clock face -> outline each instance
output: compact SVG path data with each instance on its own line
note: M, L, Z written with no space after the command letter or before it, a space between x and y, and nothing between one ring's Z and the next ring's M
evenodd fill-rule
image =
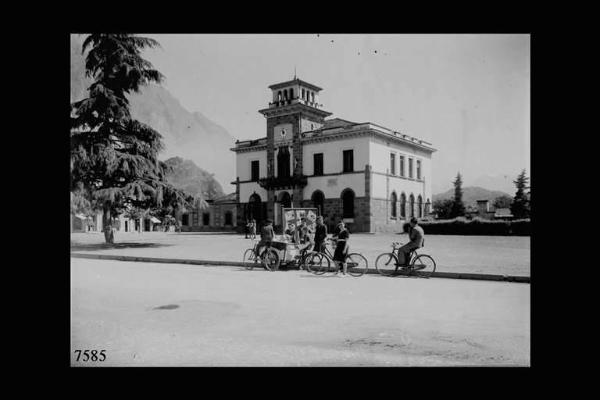
M285 138L286 134L286 130L284 129L282 129L280 133L281 137L284 138Z

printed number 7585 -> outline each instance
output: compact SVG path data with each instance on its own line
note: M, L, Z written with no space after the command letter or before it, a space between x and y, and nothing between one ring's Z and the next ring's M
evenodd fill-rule
M77 353L77 357L76 361L80 361L81 357L81 361L85 362L90 361L105 361L106 357L105 350L97 351L99 350L75 350L75 353ZM83 359L81 356L83 352Z

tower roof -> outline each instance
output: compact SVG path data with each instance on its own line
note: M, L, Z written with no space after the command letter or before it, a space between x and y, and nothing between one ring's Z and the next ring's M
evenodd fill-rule
M316 91L319 91L323 89L315 85L309 83L298 78L288 81L284 82L275 84L269 86L270 89L275 90L295 84L299 84L300 85Z

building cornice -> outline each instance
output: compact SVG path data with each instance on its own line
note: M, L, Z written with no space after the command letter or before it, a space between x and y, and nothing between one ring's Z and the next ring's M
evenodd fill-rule
M270 84L269 89L276 90L282 88L291 86L297 84L316 91L320 91L323 89L313 84L311 84L307 82L297 78L292 80L276 84L271 85Z
M266 117L271 117L282 116L292 114L303 113L307 115L311 115L323 118L330 116L332 113L313 107L304 104L300 102L296 102L288 105L276 107L271 107L259 110L258 112L262 114Z
M262 151L267 149L267 145L263 144L261 145L257 145L244 147L240 147L230 148L231 151L238 153L254 152L258 151Z
M316 143L334 141L352 137L362 137L366 136L377 137L386 140L392 141L400 144L407 145L432 153L438 150L434 148L426 145L424 141L417 139L406 139L403 134L402 137L375 129L368 127L370 128L349 129L351 130L345 129L338 132L321 135L316 135L302 138L302 143Z

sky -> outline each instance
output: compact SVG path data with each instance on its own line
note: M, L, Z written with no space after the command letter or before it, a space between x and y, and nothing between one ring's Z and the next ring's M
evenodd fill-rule
M451 189L453 180L459 171L466 187L482 176L507 176L511 182L523 168L530 176L530 36L501 34L467 35L316 34L210 34L145 34L159 41L161 48L148 50L142 55L167 77L163 84L190 113L198 111L228 130L233 137L241 140L266 136L266 120L257 110L268 107L271 96L269 85L293 79L295 70L298 78L321 87L320 100L325 110L334 113L330 118L338 117L355 122L372 122L430 142L437 150L433 155L432 167L433 193Z

